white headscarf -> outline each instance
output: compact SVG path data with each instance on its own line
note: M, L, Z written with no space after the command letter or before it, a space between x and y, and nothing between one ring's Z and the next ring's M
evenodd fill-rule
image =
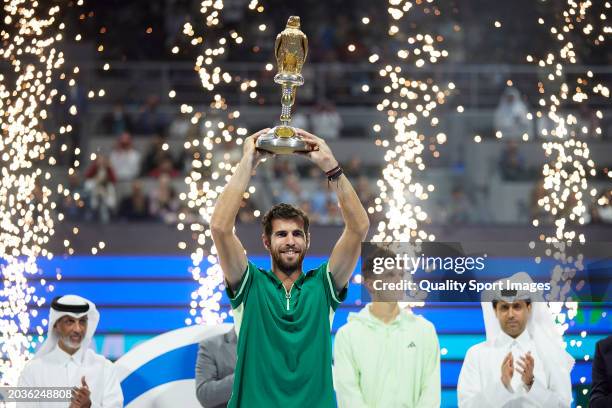
M503 290L485 291L482 296L482 303L483 317L485 325L487 342L491 344L501 335L502 330L492 305L493 300L512 302L520 300L531 300L531 314L527 324L526 329L534 342L538 356L543 360L544 367L551 377L551 381L561 384L559 378L568 378L575 362L574 358L565 350L565 345L562 334L554 320L553 314L544 300L543 293L520 290L514 293ZM509 278L500 280L515 283L534 283L531 278L526 272L519 272Z
M75 295L66 295L61 297L55 298L52 302L49 315L47 338L35 354L33 358L41 358L45 355L53 351L57 345L59 339L54 328L56 322L64 316L70 316L79 319L84 316L88 316L88 323L86 333L79 348L85 351L89 348L98 324L100 316L94 304L90 301L82 297ZM85 357L85 352L80 355Z

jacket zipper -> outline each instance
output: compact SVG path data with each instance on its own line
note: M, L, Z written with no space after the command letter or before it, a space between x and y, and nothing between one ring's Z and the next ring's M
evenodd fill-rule
M285 288L286 308L288 312L290 309L291 290L292 290L294 283L292 283L291 287L288 292L284 285L283 286L284 290Z

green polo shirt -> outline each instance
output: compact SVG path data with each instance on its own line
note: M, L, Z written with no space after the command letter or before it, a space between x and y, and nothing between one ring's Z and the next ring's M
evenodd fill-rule
M250 261L235 294L228 288L227 292L234 310L235 327L238 333L237 360L232 395L227 407L242 408L337 407L333 389L331 365L332 361L331 328L334 313L337 307L346 297L346 287L337 293L327 261L317 268L301 275L295 282L288 294L281 282L272 272L259 268Z

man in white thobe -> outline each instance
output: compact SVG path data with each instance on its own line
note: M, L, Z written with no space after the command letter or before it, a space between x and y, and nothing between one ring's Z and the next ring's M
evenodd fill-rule
M73 389L71 403L45 402L27 404L28 407L111 408L123 408L123 396L113 363L89 348L99 321L99 313L93 303L77 295L66 295L54 299L51 305L48 328L48 336L35 355L26 365L21 374L18 386L23 387L69 387Z
M566 351L562 336L556 328L552 313L538 292L503 290L485 292L482 304L487 340L468 349L460 374L457 388L459 408L529 408L533 407L552 408L560 408L571 407L572 393L570 373L575 361ZM501 281L532 283L532 280L526 273L522 272Z

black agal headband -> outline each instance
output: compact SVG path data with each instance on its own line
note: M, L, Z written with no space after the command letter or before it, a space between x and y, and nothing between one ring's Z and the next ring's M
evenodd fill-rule
M57 297L52 300L51 304L51 308L57 311L61 312L65 312L79 314L88 312L90 307L88 303L83 304L79 305L69 305L60 303L61 297Z

